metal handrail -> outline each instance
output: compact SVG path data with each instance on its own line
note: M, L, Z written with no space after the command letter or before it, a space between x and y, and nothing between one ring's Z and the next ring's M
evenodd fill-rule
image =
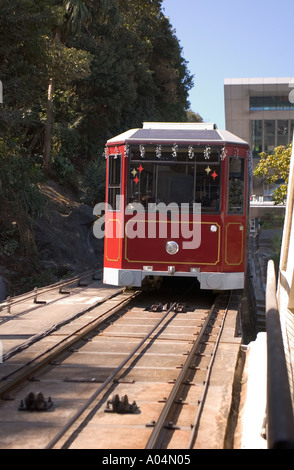
M67 286L76 282L79 282L91 275L93 279L98 269L92 269L81 274L71 278L64 280L58 282L48 286L39 288L35 288L33 291L13 297L9 297L4 301L0 303L0 312L3 308L7 307L9 314L12 306L27 300L33 298L35 303L37 303L37 296L46 293L50 292L55 289L59 288L60 292L63 287Z
M276 296L276 278L273 260L269 260L267 270L266 301L266 320L267 342L267 440L269 449L294 449L294 423L292 402L284 348L279 314Z

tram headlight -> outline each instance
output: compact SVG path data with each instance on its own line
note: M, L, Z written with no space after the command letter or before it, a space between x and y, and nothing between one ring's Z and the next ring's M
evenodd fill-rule
M172 255L176 254L179 250L179 245L174 241L170 241L166 243L166 252L171 255Z

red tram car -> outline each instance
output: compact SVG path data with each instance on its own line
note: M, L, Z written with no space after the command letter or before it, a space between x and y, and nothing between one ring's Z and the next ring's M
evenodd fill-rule
M103 281L107 284L122 286L141 286L143 281L168 276L194 277L198 279L201 289L223 290L230 289L243 289L245 280L248 210L248 198L250 155L248 143L227 131L218 130L214 124L166 123L147 123L140 129L132 129L107 141L105 155L107 160L104 259Z

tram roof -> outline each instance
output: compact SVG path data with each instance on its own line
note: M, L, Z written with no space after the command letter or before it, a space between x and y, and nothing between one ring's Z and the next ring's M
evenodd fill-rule
M216 125L211 123L177 123L145 122L143 124L143 128L131 129L108 140L106 144L111 145L126 142L130 144L135 143L153 144L156 143L186 143L201 142L206 143L208 142L218 144L231 143L235 144L248 145L248 143L230 132L225 130L221 130L217 129Z

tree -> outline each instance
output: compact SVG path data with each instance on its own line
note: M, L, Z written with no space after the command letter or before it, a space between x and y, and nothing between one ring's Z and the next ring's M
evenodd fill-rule
M197 113L194 112L190 109L188 109L186 113L186 116L187 122L195 123L199 123L203 122L203 118Z
M12 2L8 0L2 0L0 11L0 77L3 85L4 93L3 105L0 115L0 132L3 136L10 137L27 146L31 145L31 139L37 129L42 98L47 85L47 66L48 62L47 47L47 24L51 22L50 13L44 0L16 0Z
M56 23L52 25L51 38L51 51L52 63L47 96L47 106L44 145L44 167L50 166L51 139L53 114L53 99L57 81L59 76L62 82L70 77L70 82L74 82L77 78L81 79L88 74L91 61L91 56L89 52L79 48L72 47L73 38L81 34L83 28L94 19L99 21L97 14L97 10L101 16L108 15L114 19L117 14L114 4L114 0L101 0L97 1L95 6L91 0L58 0L53 7L56 15ZM61 69L61 74L58 74L58 68ZM69 71L69 75L65 72Z
M105 142L108 138L133 127L141 127L143 121L185 121L190 120L188 95L193 79L188 69L176 36L168 20L162 12L162 0L58 0L2 0L0 12L0 76L4 89L4 102L0 115L0 133L15 142L36 162L51 168L50 175L56 177L56 165L83 170L89 161L102 155Z
M51 42L52 58L54 57L52 64L52 68L49 80L47 98L45 132L44 143L44 159L43 161L44 167L48 167L50 163L51 141L52 128L53 110L53 99L55 88L56 72L55 67L57 57L60 58L60 54L58 54L65 44L68 33L71 32L75 33L80 32L82 25L89 19L89 13L87 8L82 0L71 0L63 2L63 5L59 5L60 1L55 6L55 10L59 13L56 17L57 21L52 26L52 35ZM64 11L62 15L62 7Z
M71 39L71 44L76 48L87 50L91 55L90 75L75 81L75 94L77 98L74 109L77 117L74 129L79 137L79 143L71 154L78 164L83 160L87 161L102 154L105 143L107 139L130 128L141 127L143 121L187 121L186 111L189 107L188 92L192 85L192 80L185 61L182 57L178 41L167 19L161 11L161 1L147 0L117 0L117 5L120 15L120 22L113 28L113 21L102 22L100 17L92 15L92 19L78 36Z
M259 177L266 177L267 184L276 184L279 180L283 180L279 187L273 191L275 204L284 203L287 197L287 190L289 174L290 163L292 148L292 143L288 146L279 146L275 148L273 154L267 154L264 152L260 153L261 158L259 163L254 171L254 176Z
M186 111L189 107L188 94L193 84L193 79L188 70L186 61L182 56L182 49L168 19L162 12L162 0L131 0L127 2L119 0L119 7L122 15L124 27L132 39L130 43L132 47L128 47L129 54L133 57L133 65L136 71L136 82L139 87L140 93L137 100L136 107L144 106L145 114L152 112L153 120L174 121L184 121L186 117Z

